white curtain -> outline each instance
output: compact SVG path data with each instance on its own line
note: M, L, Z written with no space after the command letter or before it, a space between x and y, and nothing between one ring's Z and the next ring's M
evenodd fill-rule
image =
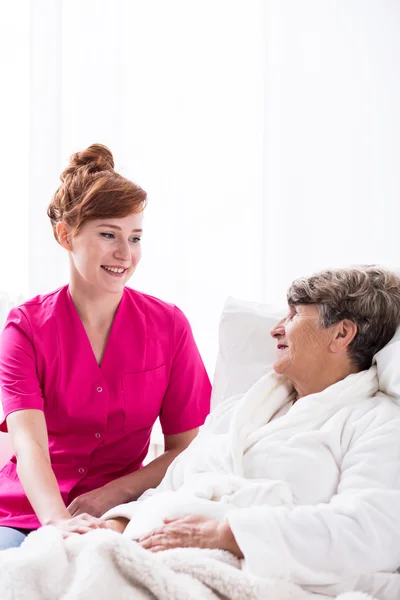
M40 234L40 244L30 257L30 293L39 293L61 284L67 277L65 261L53 241L44 210L57 183L57 177L71 153L94 142L104 143L113 150L117 168L148 191L149 203L146 213L142 263L131 282L134 287L175 303L183 309L189 318L208 369L212 373L216 354L218 319L226 296L230 294L261 300L262 286L262 208L264 88L263 3L232 0L193 2L182 0L118 1L96 0L40 1L31 4L33 78L45 86L52 103L41 104L39 84L35 89L34 120L44 131L44 136L32 136L31 148L37 162L31 185L31 218ZM46 270L37 270L46 255Z
M8 303L4 295L28 294L28 217L29 180L30 64L30 41L29 0L20 0L19 2L2 4L0 14L0 71L1 83L0 106L0 184L0 321Z
M400 239L397 229L400 218L400 77L400 3L396 0L269 0L266 23L266 121L265 152L263 297L275 303L293 278L321 268L361 263L378 263L400 268Z
M130 284L179 305L187 314L211 375L217 348L217 325L224 298L229 295L277 304L283 302L285 289L294 277L328 266L372 261L399 267L400 243L396 228L399 219L400 91L398 68L400 61L400 4L395 0L203 0L199 2L183 0L34 0L18 3L18 14L11 3L1 12L16 14L1 26L2 59L14 60L5 77L9 89L18 84L22 92L2 110L8 141L2 143L3 183L0 216L7 230L1 239L1 288L31 295L50 290L67 280L65 257L54 241L44 212L70 154L96 141L109 145L115 156L117 169L149 191L149 204L146 212L143 262ZM18 41L19 63L14 51Z

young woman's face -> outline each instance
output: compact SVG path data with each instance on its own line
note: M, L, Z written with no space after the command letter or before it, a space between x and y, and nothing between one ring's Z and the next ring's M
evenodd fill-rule
M73 277L79 277L92 287L94 291L101 291L115 293L121 293L124 287L134 272L141 257L141 249L140 242L142 234L142 227L143 213L137 213L121 218L111 218L87 221L77 235L72 236L69 240L69 247L73 270Z

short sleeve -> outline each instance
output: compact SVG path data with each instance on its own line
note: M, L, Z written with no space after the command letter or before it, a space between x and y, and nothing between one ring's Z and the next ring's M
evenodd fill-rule
M15 308L10 312L0 338L0 377L1 399L4 416L0 426L0 431L7 431L6 418L12 412L25 409L36 409L43 410L44 402L36 371L36 359L29 322L21 308Z
M164 435L171 435L178 434L202 426L210 410L211 384L204 365L194 339L190 325L184 314L175 306L172 360L167 389L164 398L160 415L160 422Z

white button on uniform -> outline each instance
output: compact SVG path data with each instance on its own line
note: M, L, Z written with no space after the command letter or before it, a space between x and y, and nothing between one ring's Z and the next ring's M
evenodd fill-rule
M101 436L101 434L99 433L95 433L95 437L98 438L102 437Z
M99 386L98 388L97 386L97 392L99 392L99 393L103 391L103 388Z
M84 468L80 468L79 467L78 472L82 474L83 472L84 474L85 469Z

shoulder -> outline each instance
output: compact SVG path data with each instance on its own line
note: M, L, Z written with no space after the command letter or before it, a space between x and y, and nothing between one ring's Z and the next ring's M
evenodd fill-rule
M368 437L384 438L389 442L394 435L397 439L400 428L400 406L395 400L379 391L375 396L361 401L354 405L349 412L346 419L343 438L348 440L350 444L360 439Z
M160 311L166 313L173 311L174 305L171 303L162 300L154 296L133 289L129 287L125 287L125 296L129 301L149 310L156 311Z
M372 425L374 422L379 423L389 421L400 418L400 405L391 397L381 392L379 392L372 397L363 400L355 404L351 412L351 420L355 423L363 423L366 425L370 422Z
M67 293L67 286L64 286L47 294L42 295L38 295L13 308L10 312L6 321L5 326L12 324L16 324L22 327L26 326L28 324L34 328L46 322L54 313L58 304L63 300Z
M125 288L125 293L128 304L146 315L147 319L157 323L161 320L164 324L167 322L175 329L185 329L190 328L188 320L182 310L178 308L175 304L164 301L151 295L140 292L128 287Z

